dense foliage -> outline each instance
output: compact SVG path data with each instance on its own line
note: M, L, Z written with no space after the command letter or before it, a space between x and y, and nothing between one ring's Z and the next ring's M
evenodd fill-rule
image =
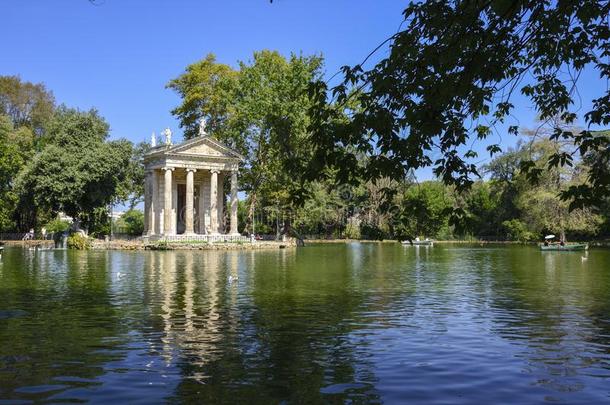
M300 177L295 175L295 167L311 159L311 149L308 143L309 109L311 105L307 90L310 82L321 76L322 58L314 56L308 57L293 55L286 59L277 52L261 51L254 54L251 61L239 63L238 70L217 62L213 54L187 67L185 72L177 78L169 82L168 87L176 91L182 98L182 102L173 112L178 118L187 138L196 136L199 119L206 118L209 130L218 139L240 152L246 159L240 173L241 188L249 195L250 210L246 219L251 225L254 207L258 205L287 207Z
M94 110L82 111L64 106L56 107L52 94L41 84L33 84L12 76L0 76L0 232L24 232L30 229L54 228L54 220L60 212L72 217L84 228L94 232L105 229L108 222L108 208L111 203L130 201L134 204L141 199L144 173L141 158L148 145L134 146L127 140L108 141L109 124Z
M239 208L241 231L270 234L284 232L289 228L297 234L330 237L395 238L399 239L416 237L457 238L468 236L489 239L530 241L540 239L544 233L551 232L577 238L587 238L606 235L608 213L607 204L594 207L571 204L565 197L570 190L588 188L592 183L590 173L604 155L598 148L589 149L582 159L566 159L566 164L555 164L557 157L569 154L570 140L556 135L559 127L563 133L583 132L569 126L572 116L543 116L537 131L522 130L527 139L503 154L497 144L486 148L494 158L484 167L465 162L477 155L473 150L460 150L468 138L465 127L475 122L455 110L480 103L478 116L482 117L487 97L473 96L474 88L452 90L444 76L439 77L443 90L431 78L424 80L416 70L398 77L380 78L389 71L378 68L361 76L350 70L345 72L353 78L334 90L335 99L330 101L323 85L324 94L312 91L309 81L320 86L321 57L283 57L275 52L256 52L251 62L241 62L238 70L217 62L212 55L187 67L185 72L167 85L181 96L182 102L173 112L179 119L187 137L197 136L198 120L206 118L213 135L240 151L247 158L240 182L248 200ZM436 180L416 183L412 169L435 163ZM394 97L407 96L401 86L407 80L422 80L412 101L403 105ZM406 57L399 48L399 39L410 34L402 32L396 37L390 58ZM434 163L431 159L432 144L440 147L441 157ZM477 125L477 134L483 139L491 128ZM412 62L392 60L385 63L403 63L413 70ZM424 105L427 99L440 104L432 107ZM447 63L454 63L459 57L448 55ZM449 109L430 114L442 104ZM598 133L592 133L596 139L609 139ZM496 124L505 116L496 114ZM367 85L358 87L359 80L364 80ZM434 88L429 95L426 85Z
M80 250L88 250L91 248L92 242L90 238L80 233L74 233L67 238L67 248L71 249Z
M133 236L138 236L143 234L144 228L144 215L142 211L135 209L130 209L123 214L115 223L115 232L120 233L124 233Z
M344 81L332 89L322 80L323 59L319 56L292 55L287 58L274 51L261 51L234 67L217 62L212 54L189 66L166 86L180 95L181 102L173 111L188 139L198 135L199 120L206 119L208 132L246 157L240 173L240 186L248 199L239 206L241 231L259 233L294 232L298 234L379 239L424 237L449 238L472 236L485 239L536 240L546 233L566 234L569 238L604 237L610 235L610 137L607 132L592 130L610 124L610 93L601 86L590 110L579 116L574 105L578 77L585 68L598 72L603 80L609 79L610 29L605 22L610 10L610 1L472 1L456 0L445 2L409 2L399 31L383 44L389 44L389 54L367 71L361 65L343 68ZM26 83L13 76L0 78L0 231L38 229L64 211L98 236L109 232L108 205L126 201L130 208L118 225L132 234L141 233L142 213L134 209L142 199L144 179L142 158L149 145L108 140L108 124L95 110L83 111L56 105L52 94L41 84ZM530 101L540 120L537 130L529 131L512 123L513 101L515 92ZM505 151L490 139L491 133L525 135L515 147ZM434 180L417 182L413 171L431 166ZM479 152L489 153L490 161L482 166ZM585 130L574 126L584 121Z
M384 178L359 184L337 187L329 180L312 182L310 196L302 207L281 215L292 215L294 226L300 234L327 237L361 237L371 239L429 237L440 239L471 238L494 240L537 241L549 232L573 240L610 237L608 225L610 210L608 204L596 209L588 207L569 209L569 203L560 198L561 191L586 181L587 164L584 160L573 166L543 170L537 182L533 183L521 167L524 160L532 161L536 167L544 167L550 155L566 147L547 137L527 142L521 142L505 153L499 155L480 170L486 174L485 179L474 182L468 190L462 191L439 180L417 182L411 177L401 183ZM266 226L272 230L276 221L275 212L262 209L258 221L264 223L257 227L263 232Z
M319 165L335 167L344 178L363 177L372 180L383 176L401 180L410 170L428 166L446 184L461 190L467 189L481 173L474 161L479 152L471 146L478 141L486 143L487 151L493 155L500 152L500 145L489 140L491 133L517 134L519 129L513 117L516 94L529 101L542 121L549 124L583 121L587 129L566 130L563 125L553 125L551 139L569 142L574 146L571 150L558 150L548 155L543 165L536 164L530 159L520 160L521 171L535 181L545 170L569 166L590 154L596 155L582 174L588 180L561 190L562 199L571 202L571 207L600 206L610 194L610 139L597 135L592 129L610 124L610 91L606 85L610 77L610 26L608 22L610 2L595 0L569 1L534 0L504 1L453 0L410 2L404 12L404 20L398 32L381 45L389 44L389 54L368 71L361 65L343 68L344 82L330 90L322 79L312 86L312 94L316 101L312 110L312 144L315 149L315 164L310 171L312 178L320 178ZM583 104L577 89L578 79L585 68L595 72L601 78L597 97L591 100L591 109L580 116L576 114ZM336 115L345 111L351 116L348 121L337 120ZM360 153L370 157L363 166L357 158Z

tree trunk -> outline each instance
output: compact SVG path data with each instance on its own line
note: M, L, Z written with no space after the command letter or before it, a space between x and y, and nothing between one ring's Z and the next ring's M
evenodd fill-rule
M282 231L282 235L293 236L296 238L297 242L297 246L304 246L304 240L300 234L292 227L292 223L291 218L289 215L284 221L284 225Z

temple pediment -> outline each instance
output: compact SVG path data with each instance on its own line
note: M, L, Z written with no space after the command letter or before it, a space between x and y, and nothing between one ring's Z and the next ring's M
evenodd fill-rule
M165 140L163 144L157 145L155 134L151 138L151 149L144 156L144 167L147 178L145 185L145 233L147 237L180 238L211 241L227 229L223 223L226 193L223 188L226 179L230 176L231 182L231 203L225 208L230 209L230 240L244 240L238 233L237 222L237 177L240 162L245 160L240 154L205 133L202 124L200 136L175 145L171 144L171 130L164 130Z
M216 140L207 135L203 137L198 137L171 147L166 153L182 155L191 155L232 158L244 159L238 153Z

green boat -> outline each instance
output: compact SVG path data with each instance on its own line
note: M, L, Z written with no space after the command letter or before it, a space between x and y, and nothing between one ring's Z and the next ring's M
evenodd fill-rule
M543 251L582 251L588 249L588 244L584 243L567 244L563 245L557 244L552 244L548 245L540 244L540 249Z

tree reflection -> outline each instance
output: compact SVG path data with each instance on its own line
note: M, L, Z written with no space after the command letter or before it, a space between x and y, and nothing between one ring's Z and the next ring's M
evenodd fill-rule
M463 396L474 402L495 399L488 391L498 383L487 376L501 371L507 390L534 392L554 399L567 390L579 392L579 399L596 399L588 387L608 374L610 283L610 254L592 252L586 262L578 255L547 255L534 249L445 246L423 249L387 244L356 243L336 246L313 246L298 250L254 251L82 252L32 252L18 249L6 251L0 269L0 291L4 301L0 310L19 309L28 315L0 319L0 398L60 401L117 398L126 403L139 399L198 402L348 402L395 401L408 390L419 401L454 398L456 383L474 387ZM388 381L399 381L389 388Z
M78 385L95 384L95 378L104 373L102 365L121 356L116 350L121 343L122 328L119 319L119 310L112 305L111 282L109 274L106 270L107 258L104 254L90 254L61 251L38 252L21 249L7 249L0 278L0 294L3 308L24 310L23 316L0 320L0 399L42 399L70 387L73 380L67 381L66 376L78 379Z
M182 377L175 392L175 398L183 400L196 396L204 401L245 400L254 397L263 401L294 400L319 401L327 395L322 388L332 385L362 381L366 383L332 394L338 398L363 397L374 399L379 396L372 387L375 380L373 366L361 353L356 355L358 341L352 338L351 333L369 323L381 322L381 317L366 319L358 314L384 307L388 302L367 303L369 283L362 284L361 269L347 265L356 255L301 255L295 250L280 250L269 252L159 252L149 256L151 273L145 283L156 292L148 292L157 298L148 303L157 308L163 332L162 355L167 361L175 362L182 371ZM372 255L363 261L366 266L377 259ZM395 300L397 296L390 296L389 300Z
M580 376L586 375L592 367L610 368L607 363L610 351L610 335L606 316L610 307L610 278L606 272L588 270L588 263L581 259L581 253L540 252L536 249L521 249L513 251L508 260L502 267L511 270L503 273L497 272L490 274L492 281L490 288L490 304L493 309L494 331L509 341L525 343L514 356L527 359L524 370L536 376L537 384L558 392L579 391L585 388ZM604 260L606 256L598 256L594 253L595 260Z

